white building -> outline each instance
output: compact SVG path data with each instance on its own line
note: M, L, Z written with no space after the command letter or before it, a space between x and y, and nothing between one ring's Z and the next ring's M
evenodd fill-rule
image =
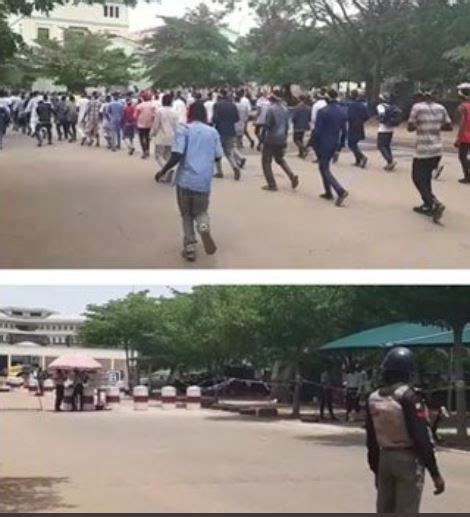
M63 40L65 31L95 32L119 35L125 37L129 35L129 8L118 0L101 4L89 4L85 2L69 2L62 6L58 6L48 14L36 11L30 16L18 16L10 19L10 26L19 34L28 45L34 44L36 40L51 39Z
M121 350L107 349L81 348L80 329L86 319L81 316L66 316L50 310L41 308L7 307L0 307L0 372L4 369L18 364L31 365L39 365L44 369L54 360L61 356L77 352L86 353L102 364L105 370L125 370L125 352Z
M85 319L83 316L66 316L47 309L35 308L9 307L0 307L0 344L14 344L26 341L30 341L42 346L56 345L71 346L80 344L79 330Z

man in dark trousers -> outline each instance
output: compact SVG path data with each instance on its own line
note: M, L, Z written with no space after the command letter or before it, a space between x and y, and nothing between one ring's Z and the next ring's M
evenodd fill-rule
M80 410L78 411L83 411L83 391L84 393L83 379L81 373L77 370L75 370L74 375L74 386L72 400L72 410L75 411Z
M356 160L355 166L363 168L367 167L368 159L360 149L358 144L365 139L365 124L369 117L367 108L364 102L360 97L358 90L351 91L351 99L348 105L348 144L350 149L354 155Z
M325 370L321 375L321 379L320 381L321 385L320 400L320 420L324 420L325 416L325 409L328 409L331 420L336 420L334 413L333 406L333 384L331 374L329 370Z
M432 184L433 171L438 170L442 159L443 147L441 131L452 131L452 122L446 108L442 105L434 102L432 91L423 92L423 101L415 104L412 109L408 124L408 131L417 133L417 140L415 156L413 161L412 174L414 184L420 194L424 204L413 209L417 213L432 218L434 223L440 223L446 208L433 193Z
M304 158L307 156L308 152L304 141L306 133L310 130L311 112L311 107L307 104L307 100L305 96L301 96L300 101L293 111L292 120L294 132L294 142L299 150L299 157Z
M57 412L61 411L61 408L64 397L64 387L65 377L62 371L58 369L55 381L55 411Z
M44 95L42 99L38 103L36 110L38 122L36 126L36 136L38 144L38 148L42 146L42 130L44 129L46 133L49 146L52 145L52 124L54 113L52 105L49 101L47 95Z
M264 144L262 150L262 166L267 185L261 188L268 191L278 191L272 168L273 159L281 167L288 177L291 182L292 188L295 189L299 186L299 178L291 170L285 159L285 153L287 146L287 142L289 127L289 113L287 108L283 105L280 91L273 91L270 99L271 105L267 112L264 137Z
M314 145L319 162L319 167L325 190L321 197L329 201L334 199L332 190L336 191L337 197L336 206L341 207L349 194L342 186L334 176L331 171L331 163L337 151L341 133L345 128L347 120L347 113L338 105L338 93L333 89L328 92L328 106L319 111L316 121Z
M242 157L236 148L236 125L240 120L238 110L236 105L231 98L229 98L226 90L221 90L221 97L214 106L212 123L219 133L224 154L233 170L236 182L241 179L241 171L246 163L246 159ZM222 161L216 162L217 171L216 178L223 178Z
M389 352L382 365L383 377L383 387L371 394L368 400L366 421L368 456L369 465L376 477L376 484L378 492L377 513L419 514L425 478L425 470L429 471L435 485L435 495L441 495L445 490L445 483L439 471L435 455L427 409L422 395L410 386L414 372L413 352L405 348L397 348Z

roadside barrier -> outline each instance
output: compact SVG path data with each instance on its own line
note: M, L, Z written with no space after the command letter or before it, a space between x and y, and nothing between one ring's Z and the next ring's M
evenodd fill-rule
M149 389L145 386L138 386L134 388L133 392L134 410L140 411L144 411L148 409L149 397Z
M176 409L177 403L177 393L175 388L171 386L167 386L162 389L161 397L162 407L164 409Z
M186 397L186 408L190 410L201 409L201 388L197 386L192 386L187 388Z

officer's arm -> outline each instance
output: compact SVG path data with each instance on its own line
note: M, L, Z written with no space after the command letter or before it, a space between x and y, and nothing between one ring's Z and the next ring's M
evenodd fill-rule
M426 408L420 396L411 390L402 398L401 403L403 410L407 429L413 441L418 457L422 463L430 473L434 479L440 476L434 449L434 445L431 438Z
M377 440L375 430L370 412L369 404L367 402L366 409L366 427L367 437L368 459L369 465L371 470L376 474L378 474L379 463L380 455L380 449Z

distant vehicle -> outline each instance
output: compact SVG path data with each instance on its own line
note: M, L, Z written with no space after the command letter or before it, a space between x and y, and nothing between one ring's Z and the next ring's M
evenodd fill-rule
M9 377L23 377L27 375L31 372L32 368L31 366L27 365L14 365L16 366L12 366L9 368L5 368L1 373L2 376Z
M208 387L204 387L201 394L205 397L221 398L235 400L267 400L271 399L271 390L268 384L263 381L235 379L228 379L218 384Z

